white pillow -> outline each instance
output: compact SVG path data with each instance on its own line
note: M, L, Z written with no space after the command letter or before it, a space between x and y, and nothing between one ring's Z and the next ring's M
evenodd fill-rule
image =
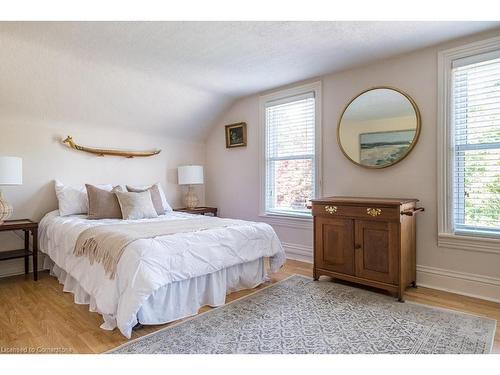
M71 186L65 185L58 181L55 181L55 190L58 201L60 216L64 216L80 214L88 214L88 198L85 185L79 186ZM110 191L113 189L113 185L95 185L98 187Z
M162 187L159 182L153 185L157 185L159 190L162 202L163 207L165 208L165 212L172 212L173 210L172 208L167 201L166 196ZM146 189L150 187L151 185L137 185L139 186L133 185L128 185L131 187L137 189ZM124 190L125 191L127 191L126 186Z

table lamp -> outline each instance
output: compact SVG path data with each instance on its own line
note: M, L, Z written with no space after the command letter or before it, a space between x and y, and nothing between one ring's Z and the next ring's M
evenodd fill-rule
M178 167L178 181L179 185L188 185L188 190L184 198L185 204L187 208L191 209L197 207L199 200L194 190L192 185L204 183L203 166L190 165L188 166L182 166Z
M0 185L22 185L22 158L16 157L0 156ZM11 216L13 212L13 207L4 199L1 189L0 192L0 225Z

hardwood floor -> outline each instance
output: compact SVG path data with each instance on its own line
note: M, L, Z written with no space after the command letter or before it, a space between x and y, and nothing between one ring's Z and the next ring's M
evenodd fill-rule
M127 341L118 330L106 331L99 328L102 320L98 314L89 312L87 305L75 305L71 294L62 292L62 287L55 278L49 276L48 272L40 272L38 282L34 282L30 277L18 276L0 279L0 349L0 353L18 352L65 353L100 353L113 348ZM405 299L425 304L461 311L497 319L497 328L493 352L500 353L500 304L431 289L420 287L416 289L408 289ZM271 284L294 274L300 274L312 277L312 264L289 260L284 268L272 277ZM150 326L134 331L133 339L167 326ZM252 289L233 293L228 296L227 301L231 301L256 291ZM207 311L210 307L203 307L200 312Z

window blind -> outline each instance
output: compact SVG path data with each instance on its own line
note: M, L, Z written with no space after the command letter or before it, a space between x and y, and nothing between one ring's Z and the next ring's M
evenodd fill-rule
M496 54L475 55L473 59L462 59L453 65L452 76L452 122L454 126L454 151L453 211L455 232L474 232L480 234L500 236L500 60L498 51Z
M314 196L315 176L315 103L314 92L269 102L265 106L265 135L266 139L265 146L265 211L272 213L299 214L310 214L305 203Z

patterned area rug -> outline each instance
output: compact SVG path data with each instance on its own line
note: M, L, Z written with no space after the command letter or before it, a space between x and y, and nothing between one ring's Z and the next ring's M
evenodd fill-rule
M111 353L174 353L178 354L191 353L340 353L491 353L496 322L490 319L469 315L408 302L400 303L391 297L325 280L317 282L305 277L296 275L241 299L130 342L111 351Z

